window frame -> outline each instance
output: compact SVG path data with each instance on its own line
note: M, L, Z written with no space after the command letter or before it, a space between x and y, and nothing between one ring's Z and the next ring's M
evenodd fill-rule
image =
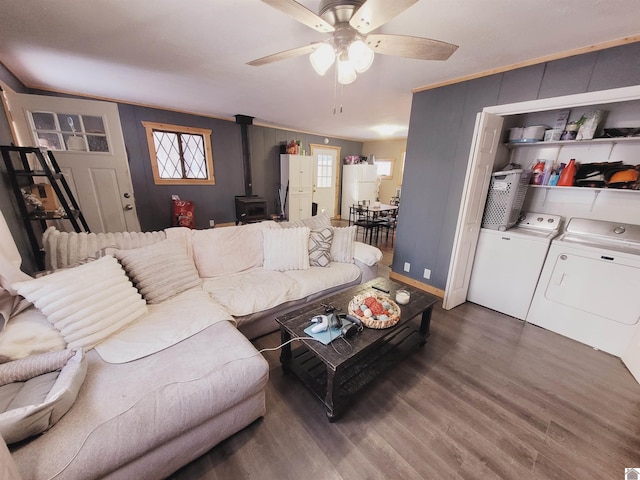
M102 154L112 154L111 149L111 143L106 126L106 120L103 115L78 113L64 113L47 109L35 109L33 110L28 110L28 120L35 143L54 152ZM41 114L51 115L54 123L54 128L38 128L34 115ZM93 117L98 118L102 121L103 131L99 132L87 131L85 122L85 118ZM40 143L41 138L39 134L54 135L58 138L58 144L63 148L54 148L50 146L42 146ZM103 138L107 146L107 150L91 150L88 137ZM68 145L68 139L71 137L83 138L85 149L71 149ZM62 116L71 117L76 117L77 125L74 121L74 129L65 130L60 120Z
M395 163L395 159L391 158L386 158L382 159L376 159L374 163L375 164L388 163L390 166L389 171L390 175L382 175L378 174L378 177L385 180L392 179L393 179L394 173Z
M154 184L159 185L215 185L215 181L213 157L211 143L211 130L207 129L143 121L142 123L146 131L147 142L149 151L149 156L154 179ZM154 131L159 131L180 134L199 135L203 137L205 160L207 171L207 178L198 179L194 178L164 178L160 177L156 151L156 146L154 136Z
M325 156L331 158L332 161L333 159L332 155L322 154L316 154L317 161L316 168L316 188L334 188L334 184L335 180L333 173L334 168L333 161L328 164L320 164L320 155ZM321 177L323 179L328 179L330 185L319 185ZM329 175L322 175L319 173L322 167L323 173L328 169Z

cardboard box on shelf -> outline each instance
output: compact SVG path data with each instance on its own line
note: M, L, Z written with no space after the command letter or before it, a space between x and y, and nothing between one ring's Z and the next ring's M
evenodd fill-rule
M55 193L51 185L44 183L31 185L31 193L39 199L42 203L44 207L46 212L51 212L55 211L59 208L59 204Z

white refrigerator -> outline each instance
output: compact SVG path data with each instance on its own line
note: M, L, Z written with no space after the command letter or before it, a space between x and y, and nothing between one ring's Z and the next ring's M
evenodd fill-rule
M343 165L342 178L341 218L348 219L351 206L363 200L368 200L372 203L376 200L377 178L377 169L376 165L362 164L354 165Z

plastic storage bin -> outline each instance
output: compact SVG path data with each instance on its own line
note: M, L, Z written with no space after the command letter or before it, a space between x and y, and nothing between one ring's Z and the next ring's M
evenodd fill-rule
M482 221L482 228L486 228L503 231L515 225L519 217L528 186L531 173L529 170L515 169L516 170L494 172L492 176Z

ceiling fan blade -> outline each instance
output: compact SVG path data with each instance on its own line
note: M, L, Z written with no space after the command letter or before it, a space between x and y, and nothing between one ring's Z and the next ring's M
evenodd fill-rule
M458 46L444 42L425 38L400 35L376 34L371 34L366 37L366 43L375 53L416 59L429 60L446 60L457 50Z
M334 27L323 19L307 8L294 0L262 0L263 2L295 19L299 22L309 27L322 33L334 32Z
M284 51L274 54L257 59L246 63L252 66L259 66L303 55L312 53L322 42L315 42L310 45Z
M361 33L366 34L376 29L404 11L419 0L367 0L354 14L348 23Z

